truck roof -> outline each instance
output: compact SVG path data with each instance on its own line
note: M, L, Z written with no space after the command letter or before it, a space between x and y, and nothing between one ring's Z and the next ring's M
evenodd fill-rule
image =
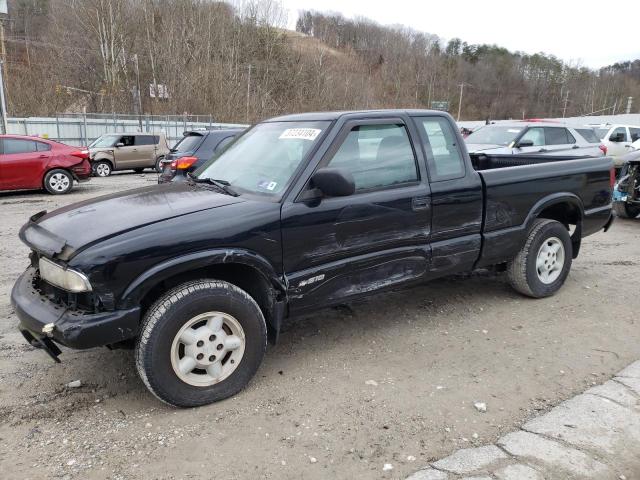
M389 116L405 114L412 115L445 115L445 112L436 110L416 109L380 109L376 110L362 110L340 111L316 112L312 112L286 115L272 118L265 120L266 122L287 121L328 121L335 120L346 115L372 114L376 116Z

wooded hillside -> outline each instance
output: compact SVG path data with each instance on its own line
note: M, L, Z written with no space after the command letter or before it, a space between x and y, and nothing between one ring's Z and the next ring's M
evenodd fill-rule
M385 27L365 19L350 20L338 15L302 11L295 32L285 31L286 14L276 0L248 0L233 6L227 3L199 0L9 0L10 18L5 23L6 70L9 111L11 116L50 115L60 112L103 112L136 113L136 88L139 83L144 114L211 114L216 121L252 121L287 112L333 109L411 107L428 108L432 101L449 101L449 111L457 115L460 85L464 84L461 119L575 116L601 110L605 113L624 112L628 95L635 97L634 112L640 105L640 59L618 64L596 71L565 63L551 55L515 53L494 45L470 45L456 38L445 44L438 37L401 27ZM149 98L149 85L166 85L170 98Z

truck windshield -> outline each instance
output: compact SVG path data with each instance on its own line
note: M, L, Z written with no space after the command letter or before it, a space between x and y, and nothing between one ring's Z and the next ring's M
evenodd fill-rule
M523 129L523 127L491 125L488 125L477 130L470 134L465 140L467 144L489 144L506 146L513 142Z
M215 156L196 171L195 176L199 179L213 179L227 183L238 193L246 192L276 197L280 195L290 183L296 171L312 148L319 140L323 131L330 125L329 121L305 121L303 122L270 122L259 124L240 137L218 156Z
M89 148L102 148L113 147L117 141L122 135L102 135L92 143L89 146Z

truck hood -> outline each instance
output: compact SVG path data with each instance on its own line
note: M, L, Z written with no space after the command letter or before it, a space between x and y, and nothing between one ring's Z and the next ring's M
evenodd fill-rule
M468 153L475 153L484 151L489 150L506 148L506 146L495 144L466 144L466 146Z
M73 204L48 213L42 212L33 216L20 232L20 238L28 245L39 252L65 260L69 259L77 251L97 241L112 237L121 233L175 217L246 201L241 198L222 194L207 186L184 183L169 183L125 191Z

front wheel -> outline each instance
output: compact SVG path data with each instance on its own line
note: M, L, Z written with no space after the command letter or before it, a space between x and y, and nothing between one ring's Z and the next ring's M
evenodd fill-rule
M564 283L570 271L572 260L572 244L568 229L562 224L554 220L542 219L536 219L529 232L525 244L512 261L508 264L507 275L510 283L515 290L527 296L538 298L550 296L556 293Z
M99 161L94 164L93 168L95 175L99 176L100 177L106 177L110 176L112 172L112 168L110 163L106 161Z
M55 169L50 171L45 175L44 182L44 188L51 194L55 195L68 193L73 188L73 177L68 171L61 169Z
M193 407L208 404L232 396L243 388L255 374L263 358L266 348L267 333L265 319L258 305L246 292L227 282L204 279L185 283L171 290L154 303L145 316L135 354L137 371L149 390L162 401L178 407Z
M627 202L622 202L616 201L613 205L616 216L623 218L628 218L632 219L637 217L640 213L640 207L633 206L626 203Z

